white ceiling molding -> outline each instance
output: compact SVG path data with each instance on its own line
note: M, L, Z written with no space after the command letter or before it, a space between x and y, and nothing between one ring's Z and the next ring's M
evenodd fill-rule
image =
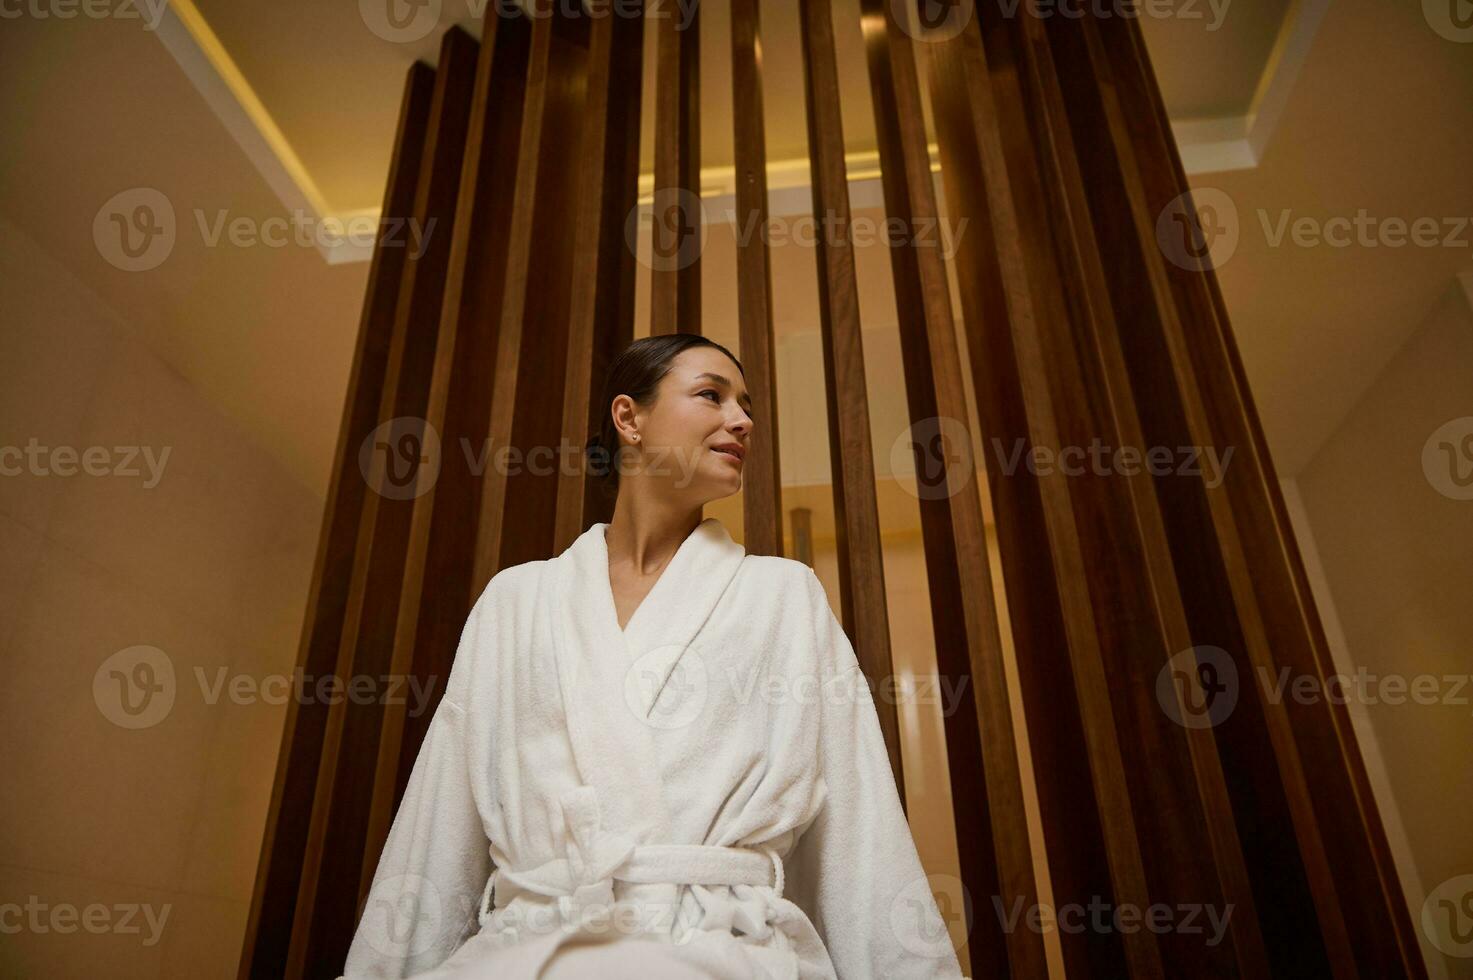
M158 38L288 211L298 214L315 228L361 228L366 221L376 228L380 207L335 215L301 160L192 0L173 0L166 4L156 30ZM318 234L317 249L330 264L368 260L373 252L371 243L360 246L345 238L330 245Z
M327 230L353 229L354 235L318 235L317 248L330 265L370 260L381 207L334 212L279 127L191 0L171 0L155 32L197 90L288 210L302 213L303 219ZM1330 0L1296 0L1285 21L1257 88L1249 115L1233 117L1174 121L1172 127L1187 175L1256 168L1279 120ZM775 216L799 215L811 210L808 160L800 158L773 162L768 168L770 211ZM846 155L852 208L883 206L877 150ZM701 177L703 206L708 220L731 222L735 209L735 167L702 168ZM639 205L647 209L653 197L653 174L640 177ZM930 150L933 173L940 168L935 144Z
M1278 124L1322 20L1330 5L1330 0L1297 0L1286 15L1254 95L1249 114L1241 116L1173 121L1172 128L1178 144L1183 166L1188 175L1250 169L1257 167Z

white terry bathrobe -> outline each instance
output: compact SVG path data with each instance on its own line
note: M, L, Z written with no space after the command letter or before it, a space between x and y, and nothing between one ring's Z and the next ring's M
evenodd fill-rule
M746 554L718 520L707 517L681 545L623 631L618 626L608 571L605 523L596 523L557 558L508 567L493 578L468 617L450 675L391 827L345 966L345 977L481 977L509 980L547 976L769 978L949 978L962 976L901 808L868 683L817 577L800 561Z

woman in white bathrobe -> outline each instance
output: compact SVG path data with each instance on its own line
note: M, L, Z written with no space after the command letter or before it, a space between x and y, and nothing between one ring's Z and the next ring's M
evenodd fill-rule
M638 340L611 365L606 390L607 420L590 446L591 461L616 499L612 522L594 524L557 558L510 567L495 575L470 612L451 672L391 828L345 966L345 977L496 978L905 978L960 977L959 966L904 817L866 678L815 574L800 561L747 554L701 506L736 493L755 429L740 365L723 347L693 335Z

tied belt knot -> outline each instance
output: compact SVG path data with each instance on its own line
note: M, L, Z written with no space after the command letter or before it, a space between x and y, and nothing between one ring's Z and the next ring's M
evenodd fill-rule
M559 798L567 838L566 855L529 869L513 870L493 843L492 855L495 866L481 897L478 919L482 927L488 921L499 881L555 901L563 921L575 921L585 908L607 909L614 903L613 882L689 885L703 910L702 927L737 928L762 941L771 931L768 915L773 903L782 897L784 878L783 862L774 849L684 844L637 844L629 836L603 829L596 789L582 785ZM716 892L712 886L731 886L731 896ZM758 887L771 888L770 894L757 891Z

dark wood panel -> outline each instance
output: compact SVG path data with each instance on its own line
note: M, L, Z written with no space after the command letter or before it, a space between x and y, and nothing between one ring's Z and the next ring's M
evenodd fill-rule
M989 466L1005 576L1025 589L1043 587L1033 579L1042 555L1049 555L1053 582L1042 590L1049 603L1015 607L1011 616L1032 745L1042 748L1035 767L1057 901L1086 903L1099 894L1116 906L1144 909L1150 905L1138 825L1126 776L1115 698L1106 669L1102 632L1090 588L1089 565L1075 504L1081 489L1057 466L1032 475L1025 465L1006 475ZM964 312L984 439L992 444L1057 455L1068 444L1077 389L1065 372L1070 361L1051 357L1045 338L1060 329L1059 311L1036 226L1028 227L1007 162L1020 133L1003 131L979 24L974 19L952 38L930 43L930 89L949 205L956 220L971 219L958 253ZM1157 977L1165 975L1157 936L1149 931L1089 930L1060 936L1071 974ZM1099 837L1084 854L1065 841L1081 832L1079 798L1087 785L1095 798L1087 833ZM1057 742L1061 714L1077 712L1079 744ZM1072 676L1073 704L1058 697L1062 674Z
M390 343L407 254L402 234L384 222L374 250L320 534L297 662L303 676L320 677L333 671L353 574L359 517L367 485L359 471L358 450L378 424L380 394L387 371ZM307 830L327 727L328 704L289 700L238 977L275 978L285 975L301 870L307 859ZM430 115L436 73L418 61L407 72L382 210L389 218L411 216Z
M1275 669L1288 665L1296 676L1317 677L1322 685L1335 670L1316 608L1211 263L1198 270L1167 263L1164 268L1181 315L1177 323L1211 430L1221 443L1238 447L1237 466L1228 470L1223 487L1233 509L1244 558L1264 622ZM1325 698L1305 705L1291 700L1283 704L1303 761L1304 777L1339 895L1360 976L1425 976L1426 969L1346 706ZM1146 111L1132 113L1128 120L1147 209L1158 214L1189 188L1139 30L1133 25L1106 24L1100 31L1121 98ZM1183 212L1193 220L1198 241L1205 243L1195 206ZM1374 873L1365 873L1367 857Z
M700 0L689 0L689 19L678 18L669 6L653 19L657 40L654 188L652 238L651 334L701 333L701 296L700 71Z
M1137 528L1116 526L1092 561L1108 574L1111 556L1130 559L1129 574L1105 594L1105 602L1135 617L1135 637L1115 651L1111 673L1124 681L1122 703L1133 712L1126 730L1140 732L1131 744L1132 754L1158 762L1150 767L1132 767L1132 775L1143 784L1137 792L1153 898L1233 908L1228 944L1216 950L1202 946L1201 936L1163 935L1163 954L1172 973L1263 976L1268 969L1256 908L1211 727L1178 726L1156 703L1156 680L1170 658L1193 646L1164 525L1149 472L1136 468L1095 496L1095 508L1081 522L1101 528L1132 520ZM1106 446L1146 448L1099 250L1084 197L1085 177L1069 131L1055 67L1038 19L1007 20L983 16L984 33L1001 99L1000 125L1016 129L1029 122L1037 168L1023 160L1012 168L1024 185L1036 175L1042 186L1029 188L1030 196L1047 195L1031 205L1042 228L1053 228L1061 280L1059 295L1067 304L1072 334L1062 342L1077 349L1094 404L1088 436L1103 436ZM1199 674L1188 669L1189 695L1200 705L1203 697ZM1204 889L1202 879L1215 872L1220 888ZM1231 951L1235 962L1220 961ZM1206 838L1210 852L1198 846ZM1037 214L1046 202L1047 216Z
M582 139L591 21L581 12L568 17L553 0L539 0L541 13L535 17L516 182L518 190L508 231L508 291L501 313L489 430L492 458L483 475L475 590L478 595L498 570L549 556L556 531L558 464L556 449L561 433L569 322L580 161L565 149Z
M369 466L369 486L361 511L354 575L338 651L336 675L346 680L358 676L380 678L388 672L404 570L403 559L413 507L412 488L422 474L419 449L447 269L478 48L476 40L460 29L451 29L443 39L413 216L426 228L435 221L421 253L409 255L397 308L379 414L380 426ZM377 705L343 697L331 706L308 839L308 859L303 866L288 974L323 974L340 969L356 926L358 886L372 794L372 783L357 776L363 760L375 758L383 714Z
M644 24L642 4L629 16L627 3L621 4L621 15L611 15L611 0L601 0L594 18L591 33L583 145L579 155L584 169L577 181L581 187L574 227L596 231L579 235L575 243L566 377L562 416L562 444L583 449L610 406L598 404L608 365L633 339L636 255L626 238L626 223L637 202L643 57L642 34ZM559 479L553 554L562 553L591 523L611 520L614 502L600 492L581 464Z
M754 425L757 435L746 458L743 480L744 547L751 554L783 555L783 538L775 348L773 332L770 251L765 230L769 221L760 36L760 0L731 0L731 42L736 189L737 267L737 301L740 339L738 355L742 360L746 385L754 407Z
M829 0L800 0L800 11L814 211L817 227L818 286L843 626L871 683L894 676L887 612L853 244L850 237L852 227L839 100L840 94ZM896 707L886 699L876 699L875 704L902 800L905 796Z
M530 22L520 15L486 17L471 104L447 273L425 414L426 429L438 433L433 479L414 500L389 676L413 679L431 698L411 712L407 697L385 703L357 904L362 908L394 816L449 675L463 625L477 596L470 592L475 555L474 536L464 533L478 514L480 481L474 471L484 458L494 366L496 316L505 293L505 236L500 233L510 215L515 187L514 170L530 41Z
M1196 644L1220 648L1242 681L1232 714L1213 728L1257 905L1274 911L1259 918L1271 969L1294 975L1341 974L1348 964L1342 917L1332 888L1327 891L1323 845L1299 791L1304 776L1279 710L1262 699L1251 680L1265 655L1262 629L1220 491L1197 481L1157 481L1157 494L1170 542L1178 583ZM1147 443L1154 445L1224 448L1206 423L1197 387L1181 369L1186 355L1177 341L1179 316L1165 276L1155 220L1146 203L1129 132L1135 106L1123 103L1094 20L1048 27L1055 63L1070 69L1061 75L1074 140L1095 167L1086 193L1096 229L1104 241L1102 252L1116 315L1131 324L1121 337Z
M1000 631L980 500L972 482L976 474L965 391L922 111L918 71L910 37L897 25L893 8L882 0L864 0L866 54L879 148L904 371L938 669L950 682L968 681L971 707L944 718L960 868L974 905L968 953L976 976L1043 976L1046 971L1041 935L1025 928L1006 930L997 909L1033 908L1038 901Z

